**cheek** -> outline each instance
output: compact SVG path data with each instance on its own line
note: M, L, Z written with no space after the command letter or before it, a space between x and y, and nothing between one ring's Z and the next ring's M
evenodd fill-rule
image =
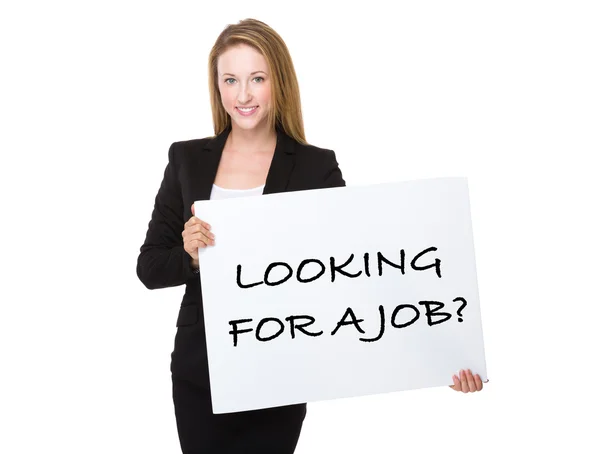
M231 108L232 98L233 98L232 94L232 90L228 90L225 88L221 88L220 86L220 94L222 103L225 109L228 110Z
M271 104L271 89L269 86L265 86L261 92L261 99L262 103L269 105Z

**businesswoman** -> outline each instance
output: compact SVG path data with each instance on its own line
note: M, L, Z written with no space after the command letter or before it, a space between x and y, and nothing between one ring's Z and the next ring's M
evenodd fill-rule
M345 186L345 182L333 151L309 145L305 139L298 84L293 64L285 43L273 29L260 21L248 19L226 27L217 39L209 55L209 86L215 136L207 138L172 143L169 150L168 162L155 202L144 243L141 247L137 265L138 278L150 289L186 285L177 321L177 330L171 364L174 406L182 453L294 453L306 411L306 404L227 414L212 415L203 315L198 249L213 246L218 240L218 232L212 232L209 222L193 211L193 201ZM481 388L481 381L469 374L455 382L454 389L473 392Z

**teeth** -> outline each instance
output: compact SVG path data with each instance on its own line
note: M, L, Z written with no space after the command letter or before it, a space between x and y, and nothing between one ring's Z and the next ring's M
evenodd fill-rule
M239 110L243 112L249 112L255 109L256 107L256 106L254 107L248 107L244 108L242 107L238 107L238 111Z

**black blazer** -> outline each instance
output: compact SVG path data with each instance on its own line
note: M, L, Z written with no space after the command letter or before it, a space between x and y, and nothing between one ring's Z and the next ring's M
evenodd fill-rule
M148 289L155 289L182 285L186 286L177 321L177 331L170 369L173 374L208 388L208 372L200 277L191 268L191 258L183 247L182 233L185 223L192 216L191 206L195 200L209 200L224 146L231 129L229 128L215 137L173 143L169 149L167 166L155 202L144 243L141 247L137 263L137 276ZM282 192L346 186L333 151L299 143L277 128L277 143L263 193L268 194Z

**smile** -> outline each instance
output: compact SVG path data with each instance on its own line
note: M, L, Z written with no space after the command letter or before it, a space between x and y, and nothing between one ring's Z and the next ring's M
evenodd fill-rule
M258 106L254 106L252 107L236 107L237 111L242 115L249 116L247 115L252 115L258 108Z

